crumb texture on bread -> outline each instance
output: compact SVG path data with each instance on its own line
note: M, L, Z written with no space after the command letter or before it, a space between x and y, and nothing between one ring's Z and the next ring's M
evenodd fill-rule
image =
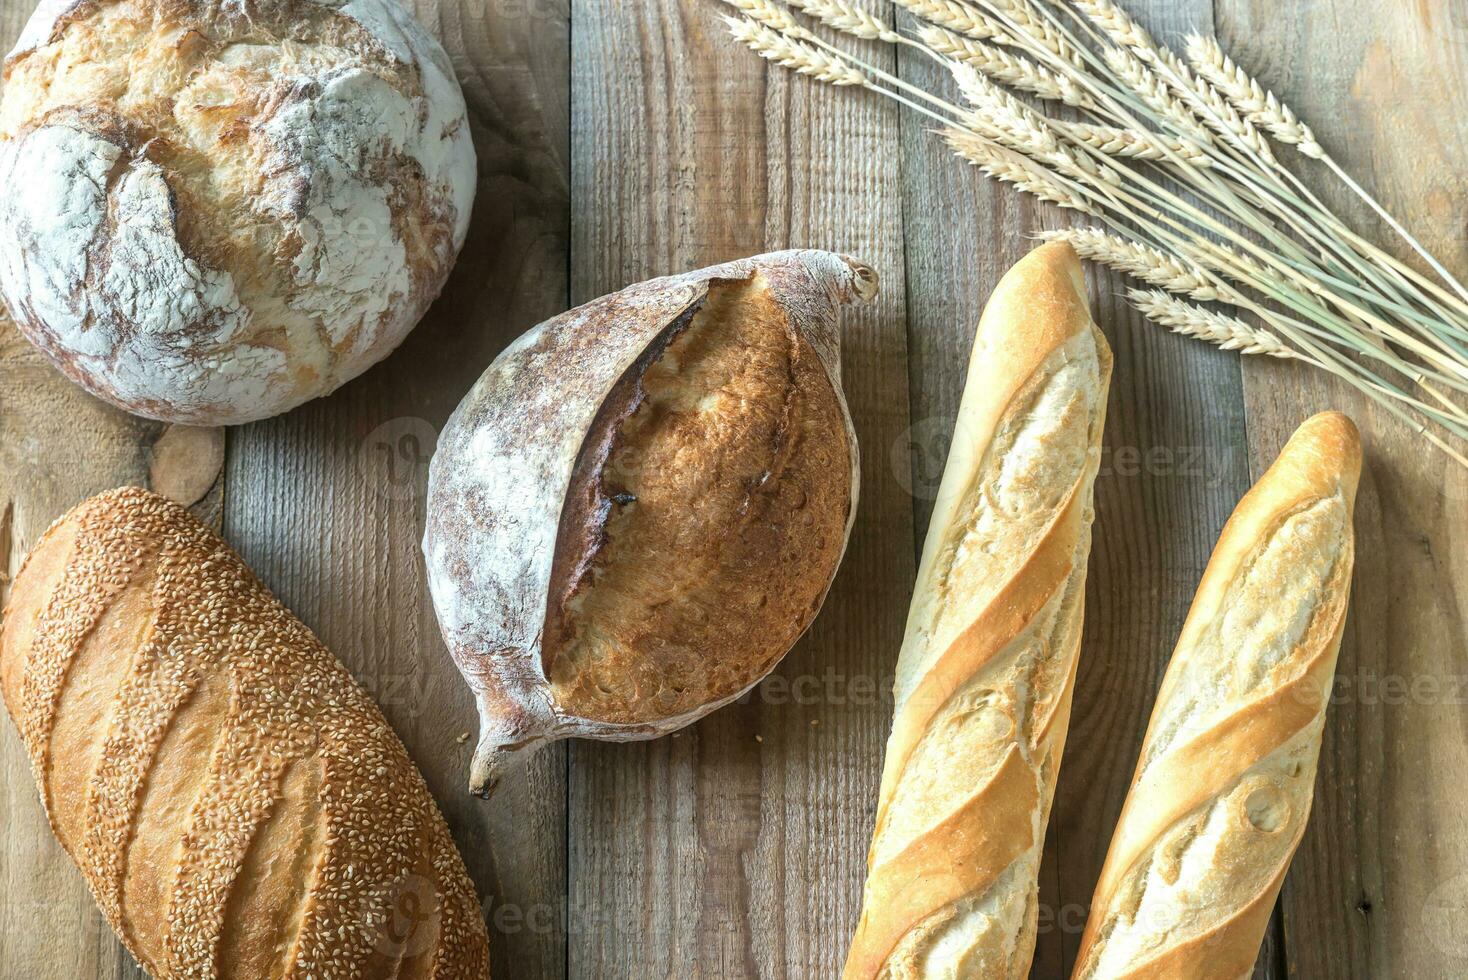
M193 424L236 423L280 412L337 387L394 349L439 292L465 236L474 190L474 156L461 92L443 50L392 0L261 0L244 5L201 0L101 0L42 6L7 62L0 108L0 185L29 189L0 201L0 292L19 328L77 383L133 413Z
M28 750L53 830L86 878L103 913L134 956L158 979L191 977L487 978L487 940L472 886L445 824L417 769L375 705L306 627L275 600L223 541L176 504L140 489L122 489L86 501L51 528L28 558L15 582L0 638L4 700Z
M1074 972L1076 980L1186 976L1232 980L1252 971L1279 888L1307 825L1325 715L1344 623L1354 555L1352 512L1361 459L1358 437L1349 419L1327 412L1303 423L1269 471L1240 503L1216 546L1159 692L1134 779L1100 877Z
M926 980L963 977L1021 978L1029 972L1037 924L1037 872L1068 719L1080 638L1094 479L1099 460L1110 367L1110 350L1089 317L1076 258L1069 248L1045 246L1014 268L996 291L980 325L950 455L928 535L897 670L893 730L888 746L862 914L845 971L847 979Z
M570 547L553 572L552 595L566 597L551 612L545 654L557 703L569 713L628 725L673 716L736 694L767 672L808 625L840 556L850 507L849 452L839 398L809 342L794 330L759 276L711 286L707 301L640 377L640 403L621 423L604 468L580 477L599 481L609 509L601 535L562 533L559 540Z

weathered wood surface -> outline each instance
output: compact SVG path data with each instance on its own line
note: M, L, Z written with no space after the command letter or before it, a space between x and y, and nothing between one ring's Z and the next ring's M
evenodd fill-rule
M1457 978L1468 976L1468 809L1463 806L1468 761L1468 473L1423 446L1410 430L1368 405L1346 386L1307 371L1249 360L1244 372L1252 464L1256 473L1271 459L1298 420L1323 407L1341 407L1362 422L1367 460L1357 510L1358 560L1336 694L1327 723L1313 817L1284 889L1282 905L1290 975L1306 978ZM1468 126L1468 5L1458 2L1282 4L1218 0L1218 30L1226 45L1284 94L1316 129L1323 144L1461 277L1468 275ZM1339 213L1405 258L1409 254L1362 204L1332 180L1316 182Z
M1025 234L1073 220L986 182L932 139L927 121L861 93L824 88L769 68L725 39L712 0L419 0L417 14L448 46L468 97L480 161L480 193L469 243L445 295L398 353L338 394L278 419L228 432L172 429L112 412L55 374L6 321L0 327L0 573L9 573L51 519L88 494L122 482L151 485L186 498L228 538L379 699L440 799L485 902L498 978L835 976L857 914L902 621L978 314L997 277L1030 246ZM438 637L418 556L426 462L439 426L476 375L511 338L547 315L632 281L789 245L836 248L865 258L883 278L878 302L848 315L842 365L863 452L862 506L845 565L815 627L757 693L674 737L629 746L582 743L548 750L487 805L462 792L474 711ZM1114 278L1094 274L1092 296L1117 360L1097 507L1083 654L1070 736L1047 843L1035 978L1065 977L1162 671L1215 537L1235 502L1301 419L1321 407L1344 407L1364 423L1369 459L1358 512L1359 564L1337 699L1328 722L1315 812L1255 976L1451 978L1468 974L1468 828L1460 790L1467 780L1468 478L1342 387L1294 366L1247 361L1159 331L1127 311ZM1301 110L1329 147L1458 270L1468 275L1462 166L1468 151L1468 6L1460 0L1371 5L1335 0L1286 5L1245 0L1132 0L1126 5L1161 35L1215 24L1230 49ZM19 743L0 735L0 977L139 977L46 828ZM915 80L932 79L930 62L873 46L868 57ZM17 34L30 0L0 0L0 42ZM1356 224L1387 240L1360 203L1329 195Z

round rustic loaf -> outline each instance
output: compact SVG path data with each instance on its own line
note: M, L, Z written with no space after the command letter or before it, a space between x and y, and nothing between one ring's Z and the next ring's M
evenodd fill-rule
M476 696L482 727L471 770L471 790L484 794L538 746L559 738L646 739L681 728L740 695L769 673L815 618L844 553L858 494L858 447L840 385L838 321L842 304L874 295L877 277L867 266L833 253L805 250L773 253L633 285L544 322L506 349L467 395L445 427L431 466L425 549L430 589L449 648Z
M66 374L93 393L135 414L189 424L233 424L271 416L331 391L393 351L441 289L467 230L476 169L463 98L444 50L393 0L45 0L5 63L0 132L0 292L19 328Z

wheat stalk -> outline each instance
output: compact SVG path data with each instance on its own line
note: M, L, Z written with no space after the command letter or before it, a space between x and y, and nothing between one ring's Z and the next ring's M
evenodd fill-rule
M1241 319L1188 303L1158 289L1146 290L1132 288L1127 291L1128 300L1147 318L1177 333L1209 342L1227 350L1236 350L1244 354L1259 354L1283 359L1296 358L1300 356L1266 330L1253 328Z
M1096 105L1090 95L1071 78L1059 74L1035 62L1002 48L953 33L943 28L927 25L919 28L918 36L924 46L933 53L964 62L991 78L1044 99L1082 108L1091 108Z
M738 40L775 63L831 84L863 86L938 122L938 131L956 153L991 176L1050 203L1091 216L1099 226L1046 235L1068 241L1082 255L1152 286L1128 294L1142 312L1171 329L1240 352L1298 359L1348 383L1467 468L1468 457L1430 425L1468 443L1468 292L1424 251L1440 280L1427 278L1355 234L1275 157L1270 138L1317 158L1385 215L1329 155L1303 121L1207 38L1189 39L1186 61L1148 34L1113 0L894 0L920 19L910 35L896 31L849 0L723 0L745 16L726 18ZM843 35L915 47L945 66L956 83L959 100L914 84L822 39L791 15L793 8ZM1054 119L1015 96L1015 91L1074 107L1086 115L1079 121ZM1191 302L1223 302L1261 319L1263 327Z

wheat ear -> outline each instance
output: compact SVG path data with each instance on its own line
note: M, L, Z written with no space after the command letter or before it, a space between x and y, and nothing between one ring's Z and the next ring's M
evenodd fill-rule
M1297 146L1304 155L1317 159L1323 158L1325 153L1309 126L1302 122L1291 109L1240 67L1223 51L1215 38L1190 34L1185 45L1189 61L1198 74L1212 84L1228 98L1245 117L1284 143Z
M892 0L896 5L931 23L971 38L1013 44L1013 38L995 18L972 6L959 0Z
M1083 68L1085 64L1083 57L1051 20L1039 11L1031 0L986 0L987 5L1010 23L1032 43L1036 44L1077 68Z
M1095 108L1095 103L1088 93L1070 77L1055 72L1031 60L994 45L972 39L932 25L919 27L918 35L923 45L936 54L962 61L991 78L1044 99L1082 108Z
M1147 160L1169 160L1169 153L1175 154L1196 166L1211 167L1212 159L1203 148L1193 141L1147 130L1124 128L1078 123L1067 123L1064 130L1071 138L1110 155Z
M784 33L795 39L810 38L809 32L799 24L787 7L768 0L722 0L723 3L737 10L751 20L775 31ZM725 17L726 22L732 23L729 18Z
M1121 178L1114 170L1098 163L1089 156L1065 144L1051 121L965 62L952 62L950 67L963 97L978 110L968 122L972 127L1012 148L1055 166L1062 174L1088 179L1106 185L1119 185Z
M1057 178L1049 171L1020 154L998 145L970 131L951 128L940 131L943 137L958 155L995 179L1011 184L1039 199L1090 215L1097 215L1095 208L1081 195Z
M841 58L789 37L766 25L744 17L723 16L733 37L763 58L788 69L837 86L867 86L868 80L864 74Z
M1205 271L1185 260L1140 243L1093 228L1047 231L1040 236L1047 241L1061 240L1070 243L1081 258L1101 264L1168 291L1206 302L1216 301L1221 298Z
M1159 43L1129 15L1111 0L1073 0L1074 5L1124 51L1132 55L1147 67L1156 71L1171 90L1189 109L1192 115L1234 147L1257 156L1273 166L1278 166L1272 150L1253 122L1243 115L1207 80L1195 74L1191 68L1169 48ZM1108 65L1125 78L1126 74L1107 56Z
M1240 319L1188 303L1160 290L1134 289L1127 290L1128 299L1147 318L1177 333L1215 344L1226 350L1237 350L1245 354L1258 354L1287 359L1300 359L1299 355L1268 331L1254 328Z
M845 0L786 0L789 4L834 29L859 38L899 44L906 39L881 20Z

